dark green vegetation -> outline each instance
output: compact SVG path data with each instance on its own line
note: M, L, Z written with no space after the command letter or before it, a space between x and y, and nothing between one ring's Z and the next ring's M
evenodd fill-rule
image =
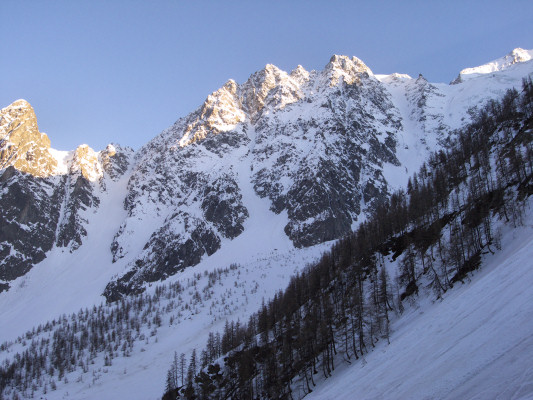
M492 101L476 113L472 123L463 129L452 134L453 139L447 148L433 154L409 182L407 189L394 192L385 203L377 207L375 214L355 231L335 244L318 262L293 278L285 291L281 291L250 318L248 324L228 323L219 341L212 335L198 360L194 351L186 371L184 355L177 361L177 354L167 375L165 399L249 399L256 398L285 399L300 398L312 391L316 374L329 377L341 359L351 363L371 350L377 341L389 339L389 322L391 313L402 313L405 301L413 301L421 290L431 290L436 299L481 266L482 256L499 248L499 234L494 225L498 219L516 225L521 223L527 198L533 193L533 83L524 79L523 91L509 90L500 101ZM392 282L389 278L385 264L396 261L398 274Z

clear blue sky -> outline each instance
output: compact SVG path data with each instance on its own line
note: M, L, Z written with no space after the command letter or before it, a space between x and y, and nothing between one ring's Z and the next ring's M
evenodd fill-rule
M450 82L461 69L482 64L504 55L516 47L533 49L533 1L510 0L460 1L334 1L254 1L111 1L48 1L0 0L0 108L20 98L28 100L36 111L40 130L47 133L55 149L70 150L85 142L98 151L111 141L138 148L182 116L196 109L207 96L231 77L241 84L254 72L270 62L287 71L301 64L307 69L322 69L333 53L360 57L376 73L402 72L416 77L420 72L431 82Z

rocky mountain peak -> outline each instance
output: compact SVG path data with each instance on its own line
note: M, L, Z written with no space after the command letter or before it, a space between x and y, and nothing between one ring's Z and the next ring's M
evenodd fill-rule
M302 85L308 81L309 81L310 75L308 71L304 69L301 65L299 65L290 73L290 77L301 85Z
M70 170L71 174L81 173L82 176L89 181L99 181L103 176L103 171L96 152L86 144L82 144L75 150Z
M179 146L184 147L205 138L210 134L216 135L220 133L234 130L238 124L248 121L254 124L261 116L264 108L268 106L273 110L281 109L288 105L297 101L303 97L303 93L300 88L301 84L309 79L309 74L301 66L295 74L300 74L295 76L289 76L286 72L271 64L267 64L264 68L252 74L244 84L240 85L233 80L227 81L221 88L209 95L203 105L198 110L187 117L185 130L179 141Z
M179 142L180 147L184 147L199 140L204 139L209 133L216 134L231 130L239 123L246 119L246 115L242 109L238 95L239 85L233 80L228 80L221 88L209 95L202 106L194 113L189 116L187 120L187 125L183 134Z
M222 90L226 91L232 94L236 94L238 89L238 85L236 81L232 79L229 79L223 86L219 91Z
M373 74L369 67L362 61L356 57L349 58L348 56L340 55L333 55L323 71L329 81L329 86L334 86L338 85L342 78L347 84L352 84L358 82L361 75L365 73L369 75Z
M298 81L294 80L284 71L271 64L267 64L263 69L251 75L249 79L241 86L241 101L243 109L248 115L251 122L255 123L260 116L264 107L269 106L273 109L280 109L299 100L303 95Z
M10 166L14 167L22 172L29 173L35 176L44 177L51 175L57 167L57 162L50 153L50 141L46 134L39 132L35 113L31 105L26 100L18 100L10 105L0 110L0 170Z
M423 75L421 74L420 73L417 79L416 78L416 83L421 84L426 84L427 82L427 81Z

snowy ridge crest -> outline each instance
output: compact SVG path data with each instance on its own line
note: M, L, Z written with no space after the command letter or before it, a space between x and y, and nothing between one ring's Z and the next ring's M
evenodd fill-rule
M458 78L453 82L458 83L464 80L476 77L482 75L504 70L515 64L527 62L533 59L533 50L527 50L520 48L516 48L503 57L499 58L481 66L463 69L459 74Z
M290 75L269 63L261 70L251 75L249 79L242 85L237 84L234 80L230 80L221 88L208 96L202 107L187 118L187 124L183 135L179 141L179 146L183 147L206 138L209 133L217 134L234 130L238 124L248 122L253 124L257 121L266 107L275 110L279 110L290 104L295 102L302 98L303 94L300 87L308 80L309 74L300 66Z
M308 72L299 64L290 74L269 63L262 69L252 74L246 82L240 85L231 79L218 90L209 95L203 105L198 110L186 117L186 127L182 136L178 142L179 146L183 147L204 139L211 133L215 134L235 130L238 124L247 123L256 124L264 113L274 112L282 110L289 105L296 103L309 96L312 89L329 88L336 87L343 83L349 85L361 83L361 77L373 75L372 71L357 57L349 57L341 55L333 55L321 73Z

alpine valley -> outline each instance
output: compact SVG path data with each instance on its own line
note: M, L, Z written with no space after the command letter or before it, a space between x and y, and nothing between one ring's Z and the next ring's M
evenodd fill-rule
M415 78L403 74L377 75L358 58L333 55L322 71L307 71L300 65L289 73L269 64L240 84L231 79L208 97L202 105L137 150L112 143L99 152L84 144L72 151L55 151L48 136L38 130L37 117L28 101L18 100L0 111L0 342L0 398L95 399L136 399L175 398L371 398L530 398L533 394L533 370L528 361L533 356L532 217L530 213L533 103L527 96L533 73L533 50L516 49L507 55L480 67L464 69L451 84L430 83L421 75ZM259 351L287 331L274 310L288 285L330 262L340 270L346 245L354 251L347 264L352 269L363 247L353 244L396 207L400 216L411 206L422 211L377 228L366 260L376 267L360 267L358 298L373 298L376 303L361 303L358 344L348 345L348 319L338 318L312 363L290 361L273 383L266 383L261 364L273 351ZM465 154L465 132L472 136L478 128L487 137L486 166L473 154L443 188L438 204L426 216L423 205L412 206L414 194L436 181L439 174L453 176L449 161ZM249 349L252 336L256 347L245 390L231 383L231 355ZM463 248L461 259L442 243L453 240L461 226L480 228L470 250ZM324 289L337 310L338 288L355 285L345 270L331 274ZM391 288L382 305L372 287L378 281ZM251 328L263 313L267 309L271 320L263 330ZM299 313L311 316L311 302L297 301ZM476 330L489 330L497 336L494 343L488 334L473 337ZM472 176L487 177L486 192ZM454 365L455 374L445 373L461 356L468 360ZM190 362L194 349L198 350L197 364ZM507 171L498 160L511 160ZM345 347L334 345L345 334ZM36 369L31 354L40 355ZM402 208L404 197L412 202ZM317 314L327 313L321 304Z

